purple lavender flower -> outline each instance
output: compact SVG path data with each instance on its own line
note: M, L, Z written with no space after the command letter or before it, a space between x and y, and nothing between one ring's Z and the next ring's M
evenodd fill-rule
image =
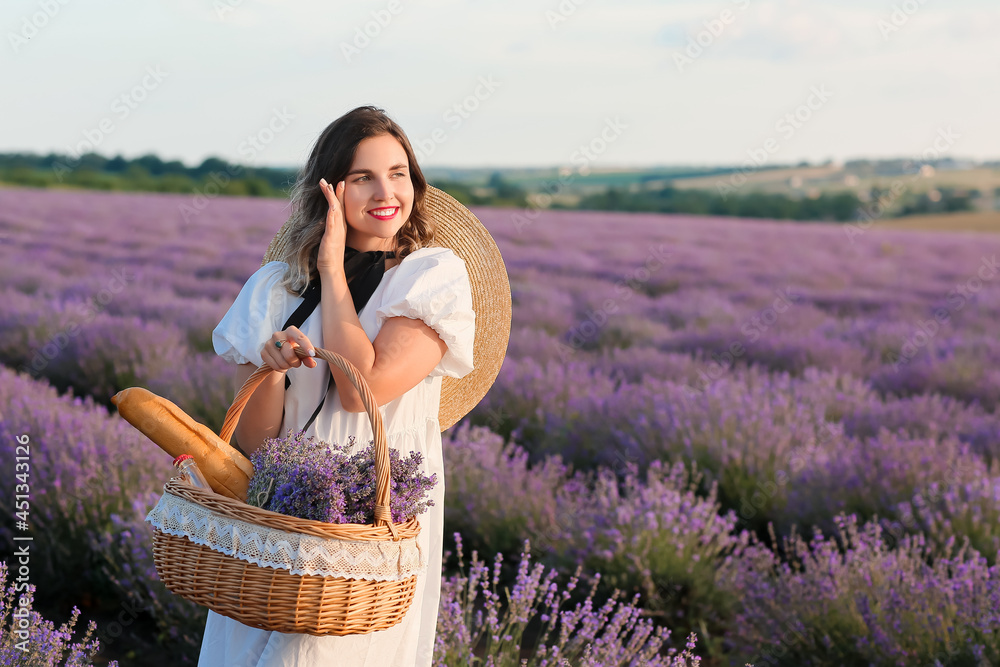
M32 609L36 587L30 584L24 592L13 582L8 586L8 566L6 561L0 561L0 665L38 665L42 667L65 665L76 667L92 667L92 662L100 648L100 641L94 636L97 626L93 620L89 621L85 633L79 641L73 642L74 628L80 616L80 610L74 606L69 620L57 629L53 623L43 618L40 613ZM107 667L118 667L118 661L111 661ZM15 610L19 615L27 611L27 616L13 617ZM27 632L25 637L14 632ZM11 625L7 628L8 617Z
M353 436L346 445L324 443L313 437L305 438L303 430L293 434L290 429L286 438L267 439L251 456L255 472L248 487L248 504L296 517L334 523L373 524L376 480L373 443L361 451L351 454L355 442ZM397 450L390 449L390 510L393 522L400 523L425 511L434 502L426 496L437 481L436 474L424 475L422 471L423 458L419 452L412 452L404 459Z
M642 665L646 667L697 667L701 659L693 654L697 637L692 633L684 650L663 655L661 650L671 634L669 629L655 627L637 605L638 595L629 602L619 601L617 592L599 608L594 608L594 586L582 602L567 609L569 599L579 580L578 573L561 587L556 582L559 572L531 562L530 543L524 543L513 587L502 597L498 592L503 554L496 554L492 569L473 551L469 569L465 570L460 535L455 534L460 572L443 580L435 646L435 666L477 664L474 652L477 646L497 665L528 665L532 667L567 664L602 667ZM529 640L525 633L529 623L541 622L540 631Z

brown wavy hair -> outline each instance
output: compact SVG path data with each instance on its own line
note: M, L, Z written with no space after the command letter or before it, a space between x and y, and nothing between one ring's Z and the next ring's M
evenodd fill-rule
M324 232L329 203L319 184L321 178L332 184L345 180L361 140L389 134L399 141L406 153L414 195L410 216L395 236L396 258L401 259L419 248L428 246L434 239L434 226L423 209L427 185L410 143L402 128L381 109L373 106L361 106L341 116L323 130L290 192L291 208L287 245L277 260L289 264L281 283L290 292L302 295L312 279L318 278L317 260L320 243Z

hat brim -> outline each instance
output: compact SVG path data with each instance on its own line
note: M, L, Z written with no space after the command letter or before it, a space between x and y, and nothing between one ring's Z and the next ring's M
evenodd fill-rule
M465 261L469 276L475 313L474 370L462 378L442 377L439 421L442 432L455 424L479 403L496 380L508 346L512 315L512 304L509 278L499 248L485 227L468 208L443 191L428 184L424 205L425 214L432 220L435 227L435 237L430 246L448 248ZM286 242L290 221L285 223L272 239L262 261L263 265L278 258Z

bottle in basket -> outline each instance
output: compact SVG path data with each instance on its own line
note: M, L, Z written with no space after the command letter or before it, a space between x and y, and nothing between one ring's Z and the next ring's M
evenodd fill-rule
M188 454L182 454L174 459L173 464L180 473L181 479L197 487L209 491L213 491L207 480L199 469L196 462L192 456Z

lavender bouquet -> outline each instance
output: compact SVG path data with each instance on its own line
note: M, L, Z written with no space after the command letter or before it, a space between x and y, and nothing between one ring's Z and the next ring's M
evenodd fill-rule
M303 430L293 434L290 429L286 438L269 438L249 457L255 469L248 488L247 504L291 516L330 523L370 524L374 522L374 503L376 480L373 443L359 453L351 454L355 441L353 435L345 445L325 443L313 437L305 438ZM404 459L397 451L390 448L390 509L393 522L399 523L425 511L434 502L425 496L437 482L436 474L423 475L420 467L424 457L418 452L412 452Z

